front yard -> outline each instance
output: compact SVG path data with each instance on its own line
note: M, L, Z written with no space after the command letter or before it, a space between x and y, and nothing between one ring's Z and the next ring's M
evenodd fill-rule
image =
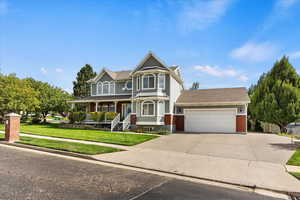
M121 133L105 131L93 130L76 129L60 128L56 124L34 125L25 124L21 124L21 132L30 134L55 137L82 140L90 141L107 143L112 144L117 144L122 145L131 146L145 142L158 137L160 136L136 134ZM1 124L0 129L4 131L4 126L5 125Z
M97 145L86 144L71 142L60 141L54 140L36 138L30 137L22 136L21 135L19 143L18 141L17 143L28 145L41 147L59 150L78 153L90 155L94 155L98 154L115 152L117 151L121 151L121 149L114 148L101 146ZM0 134L0 140L4 139L4 134Z
M292 156L287 163L289 165L300 166L300 148L298 148L294 154Z

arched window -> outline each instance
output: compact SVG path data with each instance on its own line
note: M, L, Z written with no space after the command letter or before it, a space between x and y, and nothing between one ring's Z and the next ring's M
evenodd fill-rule
M146 101L142 103L142 115L145 116L154 116L154 102L152 101Z
M102 83L100 81L97 85L97 94L102 94Z
M109 91L111 91L108 93L113 94L115 93L115 86L114 82L112 82L110 83L110 87Z
M109 94L109 86L110 86L109 82L104 82L103 85L103 92L101 93L105 94Z
M159 111L158 115L163 116L165 113L165 101L162 101L162 100L158 102L158 111L159 109L158 113Z
M144 75L142 81L143 79L143 89L154 89L155 87L155 76L152 74L146 74L148 75Z

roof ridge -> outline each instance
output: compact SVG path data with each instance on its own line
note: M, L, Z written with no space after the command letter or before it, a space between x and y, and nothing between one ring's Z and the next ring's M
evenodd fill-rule
M183 91L196 91L207 90L211 90L226 89L246 89L246 87L230 87L226 88L208 88L202 89L188 90L189 89L185 90Z

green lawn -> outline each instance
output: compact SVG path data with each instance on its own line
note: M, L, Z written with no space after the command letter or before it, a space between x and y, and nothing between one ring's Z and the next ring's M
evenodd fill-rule
M287 163L289 165L300 166L300 149L297 149L296 151L292 156Z
M288 172L295 177L300 180L300 172Z
M115 152L117 151L121 151L121 149L114 148L101 146L97 145L86 144L71 142L53 140L36 138L24 136L22 136L21 135L19 143L18 141L17 143L35 146L53 149L65 151L78 153L90 155L94 155L98 154ZM4 134L0 134L0 139L4 139Z
M49 136L63 138L92 141L99 142L114 144L118 144L123 145L130 146L145 142L146 141L159 137L159 136L150 135L136 134L131 134L111 132L107 131L91 130L76 129L58 128L57 125L53 124L39 125L35 125L21 124L21 132L26 133L37 135ZM1 124L0 129L4 131L4 126Z

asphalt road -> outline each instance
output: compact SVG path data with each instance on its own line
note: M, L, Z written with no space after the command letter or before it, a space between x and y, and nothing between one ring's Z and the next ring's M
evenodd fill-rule
M45 199L53 200L60 199L64 199L77 200L82 199L87 200L91 199L104 200L120 200L124 199L147 200L153 199L158 200L217 200L275 200L275 198L260 195L253 193L194 183L164 177L130 170L121 169L72 160L55 156L31 152L27 152L17 149L13 149L0 145L0 199L26 200Z

